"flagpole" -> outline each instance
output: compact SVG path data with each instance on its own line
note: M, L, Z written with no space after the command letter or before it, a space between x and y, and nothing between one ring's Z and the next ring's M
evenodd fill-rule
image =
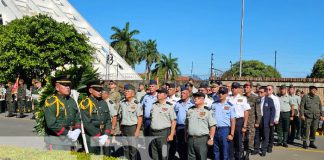
M241 25L240 40L240 62L239 77L243 76L242 75L242 53L243 43L243 39L244 23L244 0L242 0L242 5L241 20Z

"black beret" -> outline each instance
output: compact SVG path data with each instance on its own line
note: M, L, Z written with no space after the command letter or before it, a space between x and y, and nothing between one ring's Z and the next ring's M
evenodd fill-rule
M317 87L315 86L309 86L309 90L316 89L317 91Z
M221 94L219 93L223 94L227 94L228 93L228 89L225 87L220 87L218 91L218 94Z
M157 84L156 80L150 80L149 83L149 85L157 85Z
M236 82L233 82L231 86L233 88L239 88L241 86L240 83Z
M130 84L125 84L124 86L124 90L131 90L135 91L136 90L134 86Z
M155 92L162 93L168 94L168 90L164 88L161 88L159 89Z
M205 94L201 92L197 92L193 94L193 97L205 97Z

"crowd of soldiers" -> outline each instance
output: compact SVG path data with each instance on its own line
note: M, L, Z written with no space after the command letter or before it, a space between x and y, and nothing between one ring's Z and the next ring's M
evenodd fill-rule
M105 84L98 80L89 81L86 85L87 96L79 99L77 91L71 91L71 80L66 76L59 76L52 79L52 84L57 92L46 99L45 106L46 135L54 138L46 140L46 148L51 149L71 149L71 143L62 142L67 141L74 143L78 141L82 144L82 149L90 153L112 155L110 149L113 138L117 135L123 136L123 156L128 159L148 159L139 155L137 146L143 143L149 143L147 150L152 159L176 159L176 152L180 159L199 159L204 160L208 158L215 159L225 159L248 160L251 155L259 155L263 157L272 152L273 145L287 147L289 143L293 144L295 139L302 140L304 148L318 148L315 144L315 134L320 120L324 122L324 112L315 86L309 86L309 93L301 95L299 90L295 91L295 86L280 85L279 94L275 94L275 87L271 85L265 86L256 85L255 90L253 82L247 82L242 85L236 81L230 84L224 84L220 81L202 82L197 89L192 80L182 86L177 86L173 83L165 83L160 88L155 80L150 80L145 90L145 84L139 84L138 90L131 84L125 84L122 91L117 91L117 82L112 80ZM139 142L138 137L155 137L152 141ZM276 143L274 138L276 131L278 138Z

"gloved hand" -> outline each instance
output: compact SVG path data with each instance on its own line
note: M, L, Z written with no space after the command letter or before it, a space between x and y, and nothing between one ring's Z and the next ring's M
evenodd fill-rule
M108 136L107 135L103 135L99 137L99 144L100 146L104 146L107 140L108 140Z
M79 129L75 129L73 132L72 130L73 134L72 132L72 137L71 138L74 143L78 138L81 132L81 130Z
M68 131L67 137L72 140L73 138L73 136L74 132L72 131Z

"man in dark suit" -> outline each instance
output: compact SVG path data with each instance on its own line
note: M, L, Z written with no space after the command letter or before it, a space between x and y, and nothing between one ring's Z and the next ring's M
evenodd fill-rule
M261 128L259 132L261 132L262 140L261 155L263 158L266 154L268 146L269 140L270 127L271 127L274 125L275 109L274 103L272 99L269 97L268 96L266 87L260 87L258 92L261 99L261 106L260 104L261 109L261 113L262 117L261 122ZM260 138L256 136L255 142L255 147L254 154L258 153L260 144ZM258 130L257 132L256 130L256 135L257 135Z

